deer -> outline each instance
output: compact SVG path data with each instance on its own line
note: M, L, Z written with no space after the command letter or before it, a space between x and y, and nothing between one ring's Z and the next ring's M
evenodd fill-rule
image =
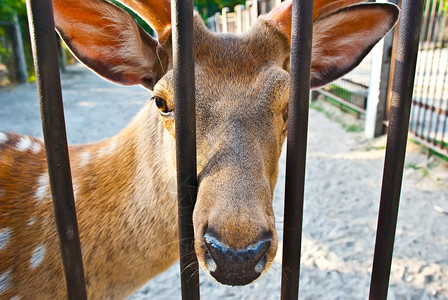
M124 129L115 136L95 143L69 146L69 151L88 299L124 299L152 278L174 264L179 257L176 186L174 116L170 0L120 0L124 4L142 17L156 31L157 39L145 32L126 11L105 0L53 0L56 30L77 59L101 77L122 85L141 85L151 91L151 98ZM206 273L222 284L236 286L250 284L268 271L274 260L278 244L272 205L274 188L277 180L279 156L287 135L287 118L291 32L291 0L287 0L259 18L249 31L240 35L209 32L198 13L194 15L195 86L196 102L198 193L193 215L194 245L199 263ZM0 132L0 299L61 299L67 296L54 218L44 146L41 140L11 132ZM310 89L323 86L349 72L394 25L399 17L399 9L393 4L362 3L358 0L314 0Z

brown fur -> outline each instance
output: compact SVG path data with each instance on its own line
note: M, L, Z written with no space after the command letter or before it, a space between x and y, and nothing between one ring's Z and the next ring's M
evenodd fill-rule
M249 32L240 36L229 34L213 34L207 30L199 16L195 17L194 27L198 166L199 192L194 214L195 246L199 261L207 272L208 268L205 260L204 231L211 228L224 244L234 249L242 249L256 243L265 232L272 234L272 242L266 254L266 272L274 259L277 249L272 200L278 172L278 160L286 135L289 86L289 38L278 24L283 19L271 14L257 22ZM70 157L88 294L89 299L123 299L147 281L173 264L178 258L177 210L174 147L174 116L162 116L150 100L123 131L116 136L98 143L70 147ZM19 296L23 299L61 299L65 297L65 287L54 221L43 146L40 142L14 134L0 135L0 233L4 235L0 243L0 275L7 280L0 287L0 298ZM99 0L76 1L77 9L96 11L76 19L72 7L63 5L73 0L54 0L58 30L81 60L101 74L115 81L125 80L125 84L141 83L153 88L153 95L165 99L168 108L174 112L170 39L160 44L133 25L126 25L123 35L135 34L135 39L148 42L136 45L140 49L129 49L132 45L118 36L101 48L101 40L116 31L120 23L128 24L129 16L109 5L105 9ZM325 61L321 74L312 75L325 84L326 72L345 72L356 65L357 61L392 25L396 18L396 10L386 5L370 11L388 16L377 23L387 24L378 30L361 27L361 33L356 25L346 26L346 15L350 18L373 7L368 5L336 14L342 19L344 36L340 36L340 30L325 31L327 18L316 19L314 46L321 49L314 52L313 62ZM322 40L337 39L354 58L347 65L346 58L333 62ZM152 71L148 74L145 68L129 71L136 61L148 60ZM344 42L345 35L352 39L351 33L366 43L350 48L350 43ZM98 6L109 13L94 26L82 22L95 22ZM88 34L96 42L94 50L82 39ZM166 34L166 18L161 18L159 29ZM128 4L146 5L146 1L128 0ZM72 28L73 22L80 22L76 28ZM103 22L113 22L105 28ZM326 1L337 2L337 8L343 1ZM114 20L127 20L117 24ZM88 54L94 52L95 60ZM111 51L119 51L110 57ZM324 8L323 1L317 1Z

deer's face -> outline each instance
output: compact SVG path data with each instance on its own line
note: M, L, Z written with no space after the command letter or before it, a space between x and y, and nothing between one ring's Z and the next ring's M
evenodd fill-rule
M286 134L286 123L289 83L289 73L282 68L289 55L289 46L286 39L279 34L277 41L267 42L262 32L268 30L270 26L261 22L253 29L258 34L249 34L242 37L231 35L213 35L206 31L198 19L194 37L202 42L195 45L196 101L198 178L199 184L198 198L194 211L195 245L199 261L205 270L222 283L234 285L243 285L254 281L273 262L277 248L277 243L272 202L278 171L278 161ZM160 107L160 117L167 130L174 136L174 115L176 111L173 100L173 88L172 73L168 72L156 85L153 93L154 103ZM210 46L204 50L203 44Z
M197 150L199 191L193 219L196 252L202 267L221 283L233 285L243 285L252 282L268 269L274 258L277 248L272 201L278 170L277 164L286 134L286 114L289 89L289 59L291 28L291 1L286 1L257 22L250 32L241 36L225 34L217 35L208 32L200 18L196 16L194 27L195 71L196 90ZM138 13L153 26L160 39L154 39L137 26L127 13L104 0L53 0L57 30L78 58L101 75L115 82L125 84L140 84L152 90L155 105L159 108L161 121L174 138L174 125L173 78L171 69L171 31L170 0L119 0ZM398 10L394 5L380 4L366 4L352 5L362 0L315 0L311 71L311 88L321 86L345 74L357 65L373 46L380 39L392 28L398 17Z

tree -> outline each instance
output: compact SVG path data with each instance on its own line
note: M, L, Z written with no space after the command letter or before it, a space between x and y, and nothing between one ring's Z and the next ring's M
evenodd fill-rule
M25 51L26 62L28 69L28 76L33 77L34 72L31 51L31 44L30 42L25 0L1 0L0 13L0 64L5 65L9 72L9 81L16 82L18 78L17 75L16 63L14 53L13 38L14 28L13 29L14 14L18 17L23 44Z

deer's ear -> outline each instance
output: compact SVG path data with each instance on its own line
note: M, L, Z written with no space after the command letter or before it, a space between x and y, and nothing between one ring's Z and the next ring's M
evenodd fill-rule
M395 24L398 18L399 10L395 5L387 4L361 4L344 8L335 12L317 19L314 23L312 52L311 73L311 88L316 88L324 85L342 76L357 66L379 40L384 37Z
M88 67L103 77L113 82L125 85L131 85L140 84L151 89L164 73L169 60L166 52L158 42L137 25L131 16L122 9L106 1L94 0L54 0L53 2L56 28L62 38L76 57Z

